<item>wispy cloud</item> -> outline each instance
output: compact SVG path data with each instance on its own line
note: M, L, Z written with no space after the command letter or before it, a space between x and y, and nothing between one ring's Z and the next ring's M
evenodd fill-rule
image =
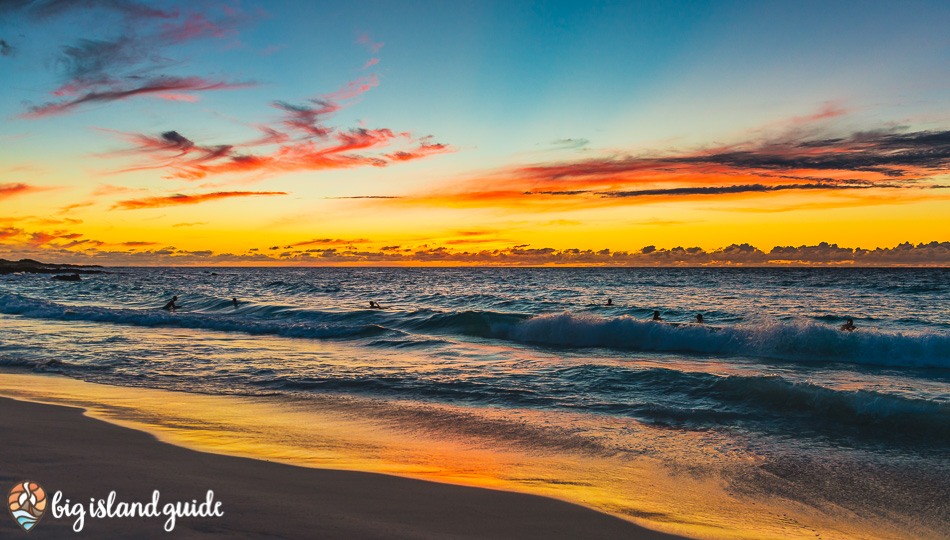
M206 80L199 77L189 77L185 78L164 76L150 79L141 84L117 90L94 91L83 94L73 99L64 100L29 106L27 112L21 114L20 118L38 118L62 114L66 113L83 104L88 103L116 101L143 94L156 94L160 96L170 91L193 91L239 89L251 87L255 83L241 82L229 83L225 82Z
M23 183L5 183L0 185L0 199L7 198L13 196L41 190L40 188Z
M273 125L257 127L265 136L254 141L220 145L201 145L177 131L167 131L157 136L134 133L110 132L135 145L119 154L136 154L148 157L148 162L130 167L124 170L166 169L172 178L195 180L222 174L246 174L269 175L286 172L353 168L367 166L380 167L456 151L452 146L432 141L431 135L417 138L408 132L397 132L387 128L374 129L363 127L344 129L328 125L327 121L334 113L351 104L353 100L379 84L378 78L374 75L353 80L335 92L320 95L299 106L282 101L273 104L285 114Z
M355 43L360 44L365 46L369 49L371 53L376 54L385 44L381 42L376 42L370 37L368 33L362 33L357 39Z
M0 39L0 56L14 56L18 50L14 46L10 45L6 40Z
M259 196L279 196L289 194L285 192L227 191L199 194L176 194L168 196L159 196L119 201L112 208L130 210L194 204L227 198Z
M89 202L84 202L82 203L76 203L64 206L58 209L57 214L65 214L70 212L76 209L91 206L95 203Z
M255 84L247 81L234 82L199 76L174 76L155 72L182 63L171 60L165 50L172 46L197 40L233 38L239 25L251 19L235 8L223 8L220 12L168 11L137 3L114 0L90 0L16 1L5 1L0 12L23 14L27 20L40 25L67 12L98 10L108 14L102 21L123 21L118 24L103 22L107 31L119 31L118 35L109 39L83 39L61 46L61 53L51 65L62 75L63 83L51 93L61 99L28 106L20 118L36 118L69 113L83 105L108 102L146 95L182 101L195 100L195 96L179 93L244 88Z

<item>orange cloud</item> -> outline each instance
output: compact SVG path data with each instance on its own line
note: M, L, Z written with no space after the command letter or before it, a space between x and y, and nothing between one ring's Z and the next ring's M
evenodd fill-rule
M940 178L950 172L950 131L904 133L897 129L854 133L844 137L777 137L689 152L675 152L658 155L596 157L573 161L516 166L465 179L434 186L427 191L400 199L401 203L478 207L531 207L542 210L689 200L725 200L767 196L781 192L846 193L880 199L882 192L906 193L923 198L939 197L928 189L944 187ZM820 113L826 116L842 114L835 109Z
M269 174L305 170L311 171L369 166L380 167L456 151L451 146L431 141L431 135L415 139L409 132L396 132L387 128L362 128L341 129L326 125L327 119L347 105L343 101L354 99L379 83L375 75L351 81L338 91L313 98L305 106L276 101L273 105L285 113L275 126L259 126L265 137L250 142L219 145L201 145L173 130L155 136L106 130L136 146L119 153L147 156L151 162L123 170L162 169L169 171L172 178L195 180L222 174Z
M283 192L264 192L242 191L227 191L225 192L216 192L190 195L184 194L177 194L169 196L151 197L121 201L117 202L112 208L129 210L193 204L214 200L237 197L262 196L273 196L286 195L289 193Z
M39 188L23 183L7 183L3 184L0 184L0 199L39 190Z

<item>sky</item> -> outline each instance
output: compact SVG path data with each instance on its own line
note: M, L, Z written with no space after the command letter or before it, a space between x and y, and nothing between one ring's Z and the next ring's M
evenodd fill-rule
M505 265L950 264L950 4L943 2L553 2L385 2L0 0L0 257L61 262L140 265L501 264Z

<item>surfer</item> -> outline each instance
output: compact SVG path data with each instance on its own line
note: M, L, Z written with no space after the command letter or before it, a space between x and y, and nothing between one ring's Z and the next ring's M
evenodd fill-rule
M175 304L179 296L173 296L173 297L162 309L164 310L173 311L177 309L179 307Z
M608 299L605 305L608 306L612 306L614 305L611 298L608 298Z
M696 317L696 324L704 324L703 315L701 314L697 314Z
M372 309L382 309L382 308L378 303L374 301L371 301L369 302L371 310Z
M238 307L238 301L235 296L234 298L232 298L233 305L235 309Z
M653 316L652 320L654 321L658 321L662 322L662 318L660 316L660 312L657 310L655 310L653 314Z
M856 328L853 323L853 319L849 318L844 325L843 324L840 328L841 331L852 332L857 329Z

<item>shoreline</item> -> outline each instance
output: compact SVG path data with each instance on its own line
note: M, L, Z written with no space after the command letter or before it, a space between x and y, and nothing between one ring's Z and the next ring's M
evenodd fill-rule
M162 502L204 500L209 489L222 504L223 517L180 517L172 534L193 537L265 538L275 536L293 538L312 537L315 531L325 538L576 538L581 537L651 539L683 538L646 529L629 521L568 502L542 496L422 480L370 472L314 468L194 450L161 441L152 433L88 416L85 409L0 396L0 421L6 442L0 446L0 457L6 465L0 474L4 488L26 479L40 483L51 497L57 491L74 501L105 498L114 490L118 502L149 502L155 489L160 491ZM73 533L74 517L54 518L49 510L35 528L41 538L66 537L83 534L99 537L167 537L164 518L131 518L93 519L87 515L82 533ZM18 531L12 520L0 520L0 534Z

